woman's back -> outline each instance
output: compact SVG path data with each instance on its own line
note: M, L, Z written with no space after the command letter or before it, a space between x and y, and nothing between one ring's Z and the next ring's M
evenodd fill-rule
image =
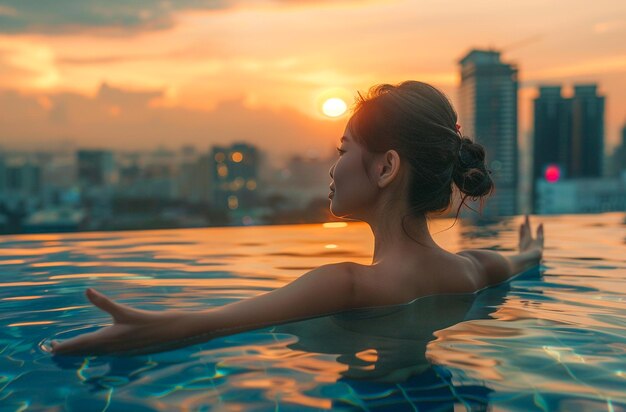
M488 285L485 277L470 258L448 252L442 249L425 256L403 256L386 264L364 265L354 264L353 268L355 277L355 294L358 304L363 307L376 306L382 306L406 303L420 297L437 294L460 293L471 293Z

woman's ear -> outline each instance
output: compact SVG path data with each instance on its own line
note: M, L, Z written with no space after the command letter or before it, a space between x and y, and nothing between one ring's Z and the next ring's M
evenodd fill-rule
M378 159L377 164L377 181L379 188L383 188L390 184L391 182L395 180L399 173L400 169L400 158L398 153L394 150L388 150Z

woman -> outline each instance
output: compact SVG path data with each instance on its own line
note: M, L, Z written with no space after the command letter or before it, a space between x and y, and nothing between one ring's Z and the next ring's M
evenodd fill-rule
M360 95L353 114L346 126L337 160L330 170L330 210L335 216L364 221L370 225L375 239L372 265L343 262L324 265L308 272L286 286L258 296L199 312L139 310L117 303L92 289L87 289L86 294L92 303L112 316L114 325L62 342L51 341L51 353L59 354L140 352L144 353L188 345L219 336L291 321L359 308L403 304L424 296L448 293L469 293L502 281L540 262L543 249L543 227L539 226L533 239L528 216L519 229L519 253L509 256L486 250L466 250L453 255L436 244L428 231L427 218L431 213L444 211L450 207L454 185L461 194L460 208L467 198L482 199L492 191L494 185L484 164L485 150L460 133L456 113L444 94L428 84L408 80L396 86L387 84L374 86L365 98Z

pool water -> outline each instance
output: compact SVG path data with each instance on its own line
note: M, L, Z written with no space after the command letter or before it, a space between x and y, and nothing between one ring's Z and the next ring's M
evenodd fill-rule
M626 214L613 214L536 217L533 223L544 222L547 239L543 265L475 294L431 296L402 305L359 310L258 329L160 353L127 357L99 356L52 356L45 350L50 339L64 339L111 323L108 315L90 304L83 293L90 286L125 304L144 309L200 310L271 291L322 264L349 260L369 265L374 241L366 223L225 228L0 236L0 410L135 411L173 410L250 411L364 410L368 411L465 410L571 411L588 410L626 411ZM461 220L451 228L452 220L431 221L436 242L454 252L467 248L488 248L505 252L516 250L518 216L479 224Z

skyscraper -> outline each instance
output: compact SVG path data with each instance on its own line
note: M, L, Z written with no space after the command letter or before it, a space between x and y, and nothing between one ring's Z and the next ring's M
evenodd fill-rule
M538 210L537 188L538 180L555 181L564 178L601 177L603 168L604 132L604 96L597 96L596 85L574 85L574 96L570 98L561 97L561 86L540 86L539 95L534 102L533 177L533 210Z
M586 85L574 85L574 95L572 101L572 146L571 163L569 169L571 177L602 177L603 165L604 137L604 96L599 96L596 91L597 85L593 84Z
M0 152L0 202L2 199L3 195L5 195L7 183L6 182L6 170L4 157L1 151Z
M626 125L625 123L621 130L621 144L615 148L613 155L612 163L612 167L611 174L614 176L619 176L624 173L626 173Z
M214 146L211 150L211 158L214 162L212 168L212 180L214 184L214 204L219 208L227 208L231 210L253 208L257 202L257 195L258 173L261 154L255 146L243 143L234 143L230 147Z
M101 214L108 217L110 212L110 207L111 193L118 178L114 156L112 151L108 150L78 150L76 154L77 158L77 175L79 186L81 200L89 204L94 204L98 210L97 215ZM95 215L92 209L92 217Z
M495 190L491 198L486 201L482 214L486 216L503 215L513 215L517 213L518 156L517 134L518 124L517 110L518 70L515 65L504 63L500 60L500 52L493 50L481 50L473 49L459 61L461 68L461 76L459 114L463 134L469 136L485 147L487 168L491 170L495 185Z
M571 99L562 98L560 85L553 86L539 86L539 96L533 101L534 113L533 119L534 123L532 180L532 199L533 210L537 211L536 180L545 177L546 173L552 173L552 179L568 176L570 164L572 115L571 106Z
M81 188L96 187L105 186L114 183L116 179L115 174L115 164L113 154L110 150L78 150L77 155L78 180Z

